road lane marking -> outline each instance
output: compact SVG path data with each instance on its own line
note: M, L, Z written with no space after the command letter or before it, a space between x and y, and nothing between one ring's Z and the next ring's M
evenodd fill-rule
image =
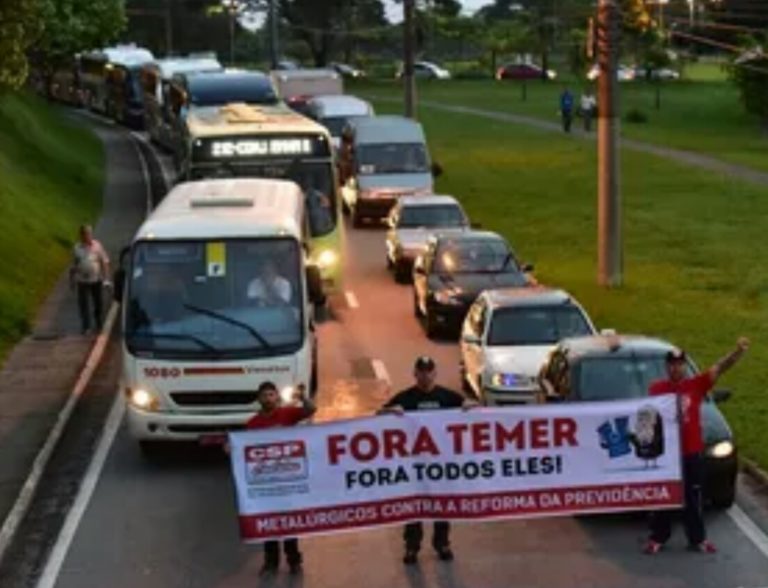
M1 562L30 507L46 467L80 398L86 389L95 371L103 356L112 330L118 315L118 307L117 303L112 303L102 329L95 342L75 384L65 404L59 413L56 421L42 447L35 458L30 472L11 510L3 522L0 532L0 560Z
M733 505L727 512L729 516L744 534L750 539L757 549L761 551L766 558L768 558L768 537L763 530L737 505Z
M148 164L135 138L133 138L128 142L133 146L139 161L143 178L145 183L146 201L146 211L145 216L149 216L149 215L153 209L152 194L151 177Z
M376 359L372 359L371 363L376 379L386 382L387 385L391 385L391 380L385 365L383 361Z
M348 306L352 309L357 309L360 307L359 302L354 292L350 291L345 291L345 296Z
M46 563L44 570L37 583L37 588L53 588L57 581L61 569L84 514L88 506L121 423L125 412L125 403L118 390L114 400L95 453L81 484L73 504L70 509Z
M145 144L152 153L161 171L165 185L165 190L168 191L173 184L172 176L171 172L169 172L162 159L158 154L156 149L152 143L148 140L144 134L136 131L132 131L131 134L135 139L140 141Z

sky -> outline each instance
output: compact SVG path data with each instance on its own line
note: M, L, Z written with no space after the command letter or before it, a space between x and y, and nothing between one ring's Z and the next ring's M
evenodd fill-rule
M387 12L388 19L393 22L398 22L402 20L402 4L397 4L392 0L384 0ZM460 0L464 13L471 14L481 7L492 2L492 0Z

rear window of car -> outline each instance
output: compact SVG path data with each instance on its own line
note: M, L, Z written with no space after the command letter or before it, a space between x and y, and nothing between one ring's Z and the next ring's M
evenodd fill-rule
M438 272L447 273L491 273L520 271L514 255L505 242L499 239L458 239L441 242L436 258L435 268Z
M564 338L588 335L592 332L588 323L582 312L577 306L571 305L553 306L511 308L501 309L494 312L491 321L487 344L491 346L504 346L543 345L554 344Z
M448 204L442 205L426 205L404 206L402 208L399 217L398 227L403 228L434 227L460 227L466 224L464 215L460 207Z

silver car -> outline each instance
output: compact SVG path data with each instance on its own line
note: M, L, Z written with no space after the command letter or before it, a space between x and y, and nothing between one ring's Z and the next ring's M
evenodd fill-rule
M387 222L389 228L386 239L387 267L392 270L396 281L402 283L407 282L411 276L412 265L416 257L425 250L429 237L436 233L443 234L464 231L471 227L466 214L457 200L451 196L439 195L428 195L424 196L402 196L390 212Z

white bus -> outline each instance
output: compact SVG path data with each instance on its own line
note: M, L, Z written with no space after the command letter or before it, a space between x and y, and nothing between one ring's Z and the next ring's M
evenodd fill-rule
M124 381L130 431L146 453L162 441L193 440L242 428L257 408L256 390L263 381L273 381L286 397L301 388L314 395L317 384L317 348L312 322L312 305L323 296L318 268L305 265L306 231L304 197L298 185L288 181L256 179L233 179L183 183L175 187L139 229L115 277L115 292L122 305Z

